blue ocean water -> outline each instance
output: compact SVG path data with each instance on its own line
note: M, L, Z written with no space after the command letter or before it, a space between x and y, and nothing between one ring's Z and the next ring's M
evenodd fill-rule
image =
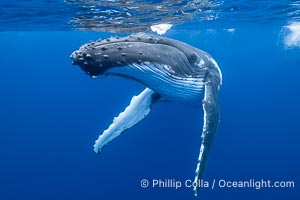
M129 103L132 96L142 91L144 87L138 83L114 77L108 77L104 79L92 79L78 68L72 65L68 55L88 41L115 35L126 36L131 29L111 26L109 30L115 33L103 32L102 25L83 28L73 23L64 23L79 9L73 5L65 11L64 3L84 4L84 1L34 1L42 4L29 4L25 1L2 1L1 12L0 52L1 56L0 91L0 200L28 199L32 200L101 199L195 199L191 188L155 187L142 188L140 184L143 179L149 180L150 184L153 179L184 181L193 178L199 149L203 118L202 108L176 103L160 103L154 106L150 115L141 122L111 143L98 156L93 150L94 141L98 136ZM223 83L219 95L221 118L219 130L208 163L205 178L211 185L214 180L241 181L254 180L293 181L295 185L291 188L230 188L226 187L202 188L199 193L199 199L281 199L296 200L300 198L299 184L300 180L300 134L299 120L300 106L300 85L299 81L300 53L299 1L262 1L238 1L211 1L210 5L200 9L208 11L203 13L189 9L195 18L186 18L167 32L164 36L177 39L209 52L217 61L223 73ZM137 22L132 29L149 31L147 22L140 27ZM44 12L33 16L29 14L42 9ZM162 1L150 1L153 5ZM122 1L107 1L114 4ZM120 13L124 12L118 4ZM134 11L130 18L135 18ZM22 10L23 17L18 16Z

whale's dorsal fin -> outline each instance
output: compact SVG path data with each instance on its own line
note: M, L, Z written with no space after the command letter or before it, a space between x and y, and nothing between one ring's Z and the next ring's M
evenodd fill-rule
M149 114L154 103L158 101L160 99L160 95L156 93L152 90L148 88L147 88L137 96L133 97L130 103L123 112L121 112L118 116L114 118L113 122L99 137L96 141L94 146L94 150L97 154L98 153L102 150L102 148L115 138L117 137L136 124L144 118Z
M218 101L218 95L219 85L217 84L219 81L213 78L205 83L205 91L204 98L202 102L204 113L204 121L202 133L201 138L201 145L200 149L199 156L195 173L194 186L193 190L196 197L198 194L198 182L203 178L205 169L210 151L212 145L216 134L219 123L219 117L220 117Z

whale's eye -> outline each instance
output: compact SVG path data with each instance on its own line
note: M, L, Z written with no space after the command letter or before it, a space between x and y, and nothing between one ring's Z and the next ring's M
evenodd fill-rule
M192 53L188 55L187 56L188 61L192 64L196 62L197 60L197 55L193 53Z

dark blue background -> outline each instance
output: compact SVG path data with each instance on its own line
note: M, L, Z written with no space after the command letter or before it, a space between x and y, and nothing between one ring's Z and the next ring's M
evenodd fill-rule
M126 107L132 96L143 90L143 86L133 82L114 77L92 80L78 68L71 65L70 53L84 43L102 37L111 36L109 34L74 32L1 32L0 37L0 53L1 57L0 72L0 200L28 199L32 200L95 199L194 199L192 189L156 188L141 189L140 179L161 179L170 178L178 180L193 179L200 143L200 136L202 128L202 108L193 107L176 103L158 103L152 110L150 116L111 143L100 155L94 153L92 147L99 134L111 123L113 118ZM221 122L218 134L211 154L206 173L206 180L218 179L237 180L261 179L277 181L294 180L297 187L285 189L214 189L203 189L200 193L200 199L299 199L300 139L299 117L300 111L300 85L299 81L300 67L300 48L286 49L280 36L280 27L266 27L260 26L238 29L233 33L224 30L182 31L171 30L166 36L184 41L208 52L218 61L223 73L223 85L220 92Z

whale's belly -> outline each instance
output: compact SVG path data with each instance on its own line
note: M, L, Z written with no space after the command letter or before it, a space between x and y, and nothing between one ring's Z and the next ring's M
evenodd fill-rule
M133 79L141 83L161 95L163 99L168 100L174 100L186 103L194 103L199 102L203 99L204 81L204 77L198 76L200 77L183 77L175 76L169 72L173 69L167 65L158 64L148 62L136 64L118 68L112 68L105 74L120 74L121 77L123 74L127 74L129 76L123 76L126 78Z

